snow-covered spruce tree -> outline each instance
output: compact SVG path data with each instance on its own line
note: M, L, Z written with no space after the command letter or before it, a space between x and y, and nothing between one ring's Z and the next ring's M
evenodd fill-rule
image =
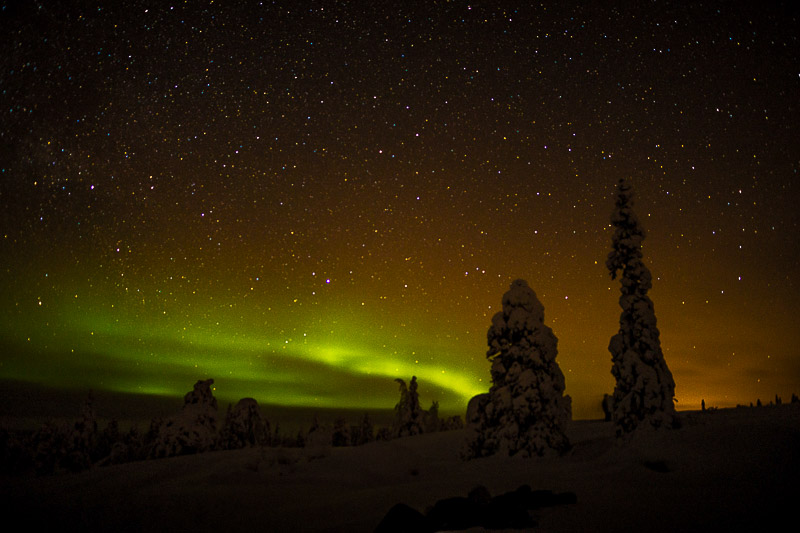
M181 412L158 426L158 431L151 453L152 457L157 458L196 453L212 450L216 447L218 439L217 418L217 401L212 392L213 379L198 380L193 389L184 396L184 405Z
M544 324L544 308L525 280L515 280L502 299L502 311L495 314L487 334L488 346L487 357L491 362L492 385L488 393L476 396L470 401L467 414L467 441L461 455L466 459L499 454L526 457L564 453L570 446L565 430L571 416L571 397L564 395L565 385L564 377L555 359L557 354L557 339L550 328Z
M229 403L220 439L221 447L225 449L236 449L248 446L269 445L271 433L270 423L264 417L256 400L252 398L242 398L233 409Z
M374 440L374 426L368 413L364 413L360 423L357 441L356 441L355 445L361 445L369 443Z
M417 390L418 386L416 376L413 376L407 388L404 381L400 378L395 379L399 386L401 396L399 401L395 408L395 419L392 426L392 438L396 438L420 434L425 432L425 418L426 412L421 409Z
M424 426L424 433L431 433L439 431L442 423L438 416L439 410L439 405L437 401L433 401L429 410L425 411L423 416Z
M67 457L65 462L68 468L73 471L79 471L89 468L94 460L97 460L96 453L100 435L94 407L94 394L90 391L82 409L80 418L74 424L71 439L69 456Z
M350 425L344 417L338 416L334 421L331 437L332 441L332 446L337 447L343 447L350 446L353 442L353 437Z
M326 457L331 454L332 442L332 432L330 427L319 422L318 416L315 415L313 422L305 438L305 455L310 460Z
M662 354L653 304L646 292L652 287L651 273L642 260L641 246L645 234L632 208L632 188L623 178L618 183L615 208L610 219L615 230L612 238L612 250L609 254L606 263L612 279L620 278L621 283L619 332L611 338L609 348L612 358L612 373L616 380L612 403L612 416L618 436L628 434L641 427L671 427L678 423L673 403L675 383Z

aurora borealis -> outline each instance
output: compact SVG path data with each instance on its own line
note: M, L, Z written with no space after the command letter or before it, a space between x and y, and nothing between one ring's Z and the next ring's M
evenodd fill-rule
M618 329L618 287L605 270L615 183L620 176L631 178L637 212L648 235L643 250L654 279L653 298L665 358L675 378L678 407L726 406L800 392L797 315L800 86L797 12L785 4L649 2L623 9L526 3L439 1L402 3L320 2L241 2L3 3L0 74L0 201L3 207L0 282L0 378L64 388L181 396L198 379L213 377L222 401L251 396L264 404L390 409L398 399L395 378L418 376L422 402L439 401L444 411L461 412L470 396L489 389L485 333L511 280L525 278L545 307L545 320L558 338L558 358L577 417L598 416L601 396L614 390L608 342Z

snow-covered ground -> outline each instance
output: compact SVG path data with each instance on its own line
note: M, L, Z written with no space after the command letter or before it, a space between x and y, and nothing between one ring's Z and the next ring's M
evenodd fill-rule
M0 494L5 524L14 524L19 517L27 530L37 523L60 529L125 531L372 531L394 504L402 502L423 512L439 499L465 495L477 485L484 485L493 496L527 484L533 488L576 493L577 504L546 508L532 512L540 531L565 532L621 531L764 531L793 530L797 523L795 508L800 480L800 405L732 409L682 414L683 429L656 433L621 446L615 442L610 422L577 421L568 429L573 451L558 459L514 459L494 457L463 462L457 456L464 437L463 430L424 435L356 447L312 450L255 448L99 467L78 474L2 479ZM792 526L780 525L779 517L793 514Z

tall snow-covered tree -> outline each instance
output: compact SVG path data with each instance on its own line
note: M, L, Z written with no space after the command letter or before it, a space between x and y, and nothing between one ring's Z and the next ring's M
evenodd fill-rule
M616 380L612 403L612 416L618 436L628 434L641 427L672 427L678 422L673 403L675 384L662 352L653 304L647 293L652 286L651 273L643 261L641 247L645 234L633 209L632 192L630 184L622 178L618 183L615 206L611 219L614 230L612 238L612 249L607 258L606 265L613 280L619 277L621 283L619 332L610 339L609 350L612 357L612 373Z
M564 394L565 384L564 376L555 359L557 354L557 339L550 328L544 324L544 308L525 280L515 280L502 299L502 311L495 314L487 334L488 349L487 357L491 362L492 385L488 393L476 396L470 401L467 414L467 441L462 454L466 459L496 454L528 456L542 456L566 451L570 446L565 430L571 416L571 398Z

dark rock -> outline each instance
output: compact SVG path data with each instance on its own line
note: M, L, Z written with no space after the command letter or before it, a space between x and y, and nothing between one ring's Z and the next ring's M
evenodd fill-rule
M484 516L483 521L480 525L490 529L519 528L528 528L537 525L528 512L530 502L531 488L527 485L522 485L516 490L499 495L491 499L486 509Z
M421 513L405 504L399 503L392 507L387 513L375 529L375 533L421 533L432 532L436 530L430 523L430 521Z
M483 514L480 505L464 497L453 497L437 501L427 514L429 520L436 530L451 530L468 529L480 521Z
M671 471L671 470L668 466L665 461L661 460L654 460L652 461L646 461L642 464L647 468L658 473L667 473Z
M525 529L537 526L529 511L545 507L577 503L576 494L570 492L556 494L548 490L533 491L529 485L522 485L517 489L492 498L488 490L483 486L478 486L471 490L467 497L454 497L438 500L424 515L404 504L399 504L393 507L380 523L375 532L435 531L461 530L479 526L489 529Z
M528 509L536 509L544 507L549 507L561 505L577 504L577 498L575 494L571 492L559 493L554 493L548 490L539 490L535 491L532 491L530 496L531 500Z

